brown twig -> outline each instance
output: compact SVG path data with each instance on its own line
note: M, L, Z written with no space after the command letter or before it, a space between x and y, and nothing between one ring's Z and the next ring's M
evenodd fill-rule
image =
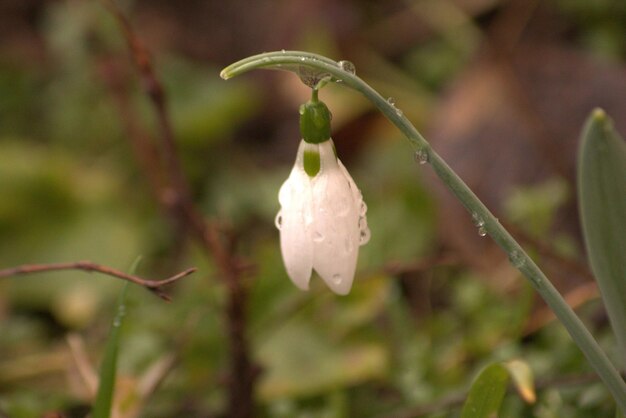
M131 282L139 285L151 291L165 301L171 301L170 297L161 289L164 286L170 284L191 274L197 270L196 268L190 268L166 279L160 280L147 280L137 276L128 274L115 269L88 261L79 261L77 262L42 264L33 264L23 265L2 270L0 270L0 278L21 275L54 271L65 270L79 270L89 272L97 272Z
M176 142L169 115L165 92L153 68L149 52L134 31L129 21L120 10L113 0L101 0L116 18L125 38L140 79L140 83L154 110L159 127L162 163L165 171L167 184L155 191L160 203L181 228L195 238L213 258L228 292L226 315L231 357L231 366L229 384L228 417L248 417L253 415L253 388L255 377L254 368L250 359L246 331L246 311L248 290L242 278L244 270L242 262L231 252L228 244L214 223L206 221L195 205L177 155ZM135 149L141 152L142 144L136 145L144 138L133 138L133 131L128 131L129 139L135 143ZM147 161L141 154L137 159Z

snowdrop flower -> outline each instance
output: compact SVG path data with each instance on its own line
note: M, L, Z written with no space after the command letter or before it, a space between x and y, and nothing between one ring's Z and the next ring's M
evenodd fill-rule
M350 292L355 273L359 247L369 241L370 233L366 219L367 207L363 201L361 193L344 166L337 157L333 142L330 138L330 113L324 104L317 100L317 91L313 91L313 100L303 105L300 110L300 126L303 139L300 144L295 164L288 179L283 184L279 193L280 210L276 218L276 225L280 232L281 250L287 273L296 286L307 291L313 269L335 293L344 295Z

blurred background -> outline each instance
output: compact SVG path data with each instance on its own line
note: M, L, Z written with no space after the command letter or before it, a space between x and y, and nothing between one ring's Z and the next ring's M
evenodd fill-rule
M552 417L602 417L614 414L611 399L568 336L489 238L479 236L471 218L425 166L417 165L406 139L363 98L337 84L320 92L333 113L333 134L339 155L364 194L372 238L361 250L355 285L349 297L336 297L315 277L310 292L297 291L283 271L274 219L278 209L277 192L292 166L299 140L298 105L308 99L309 91L291 72L258 71L226 82L218 78L222 67L251 54L282 49L305 50L353 62L358 75L395 103L537 260L612 356L616 347L583 253L576 204L575 172L579 133L592 108L604 107L621 133L626 132L626 2L618 0L493 0L339 1L323 0L199 1L136 0L118 3L151 55L154 71L165 89L173 131L195 203L228 239L230 251L251 266L245 277L248 350L256 371L256 416L311 417L459 416L458 402L478 371L489 362L522 357L536 373L538 402L527 406L514 393L505 399L505 416ZM118 22L102 2L85 0L0 0L0 269L23 264L89 260L126 271L139 256L138 276L162 279L192 265L200 271L168 289L174 301L168 305L139 287L131 287L120 355L119 392L129 396L155 367L160 374L148 399L132 400L127 417L214 417L226 410L230 354L225 308L227 291L212 259L162 211L128 136L158 137L161 128L142 86ZM85 416L92 401L76 363L99 364L121 285L120 280L75 271L0 279L0 417Z

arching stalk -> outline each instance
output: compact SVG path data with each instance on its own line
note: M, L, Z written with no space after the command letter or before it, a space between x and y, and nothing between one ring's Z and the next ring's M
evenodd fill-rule
M309 87L316 87L328 81L338 82L359 92L372 102L407 138L419 157L420 162L429 162L437 175L470 213L483 232L487 233L507 254L511 262L529 281L546 302L563 325L612 394L622 412L626 415L626 384L616 369L588 330L541 270L516 241L465 183L432 148L401 111L356 75L351 64L344 61L336 62L325 57L310 53L297 51L278 51L261 54L243 59L225 68L220 74L222 78L228 79L251 70L260 68L284 70L296 72Z

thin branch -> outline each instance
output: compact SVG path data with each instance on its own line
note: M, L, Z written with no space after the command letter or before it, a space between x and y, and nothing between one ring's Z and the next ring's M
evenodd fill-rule
M191 274L197 270L196 268L190 268L179 273L171 277L161 280L147 280L137 276L125 273L115 269L88 261L80 261L76 262L43 264L33 264L23 265L2 270L0 270L0 278L37 273L64 270L79 270L91 273L96 272L131 282L140 285L154 293L162 299L169 302L171 299L161 288L166 285L170 284L183 278Z
M114 15L120 26L137 69L139 73L143 88L155 109L164 148L164 156L170 178L174 182L172 192L179 194L183 197L188 197L189 189L183 175L177 155L177 149L171 122L168 115L167 103L164 90L153 69L152 62L148 51L134 31L130 23L113 0L105 0L105 4L110 12Z
M249 353L248 342L246 336L246 312L248 289L242 277L245 269L244 263L233 254L227 241L213 222L205 222L203 214L196 207L178 157L175 138L167 106L166 94L153 68L149 52L133 29L131 24L113 0L101 0L118 21L139 76L141 85L153 108L159 127L162 160L166 173L167 184L156 191L159 202L179 226L194 237L214 260L228 293L226 308L227 326L231 357L228 415L232 417L245 417L252 416L254 407L253 388L256 375ZM138 139L132 137L133 132L129 132L129 139L137 143ZM142 155L137 156L142 161Z
M214 223L205 223L204 216L197 209L192 198L189 185L185 178L178 156L175 137L169 115L166 95L162 85L154 70L148 50L134 31L129 21L113 0L102 0L107 8L117 20L125 38L134 64L140 78L141 85L153 108L160 128L161 142L164 149L162 153L169 182L165 189L159 191L160 203L167 207L172 215L212 254L228 286L239 281L240 269L239 263L231 255L221 240L220 234ZM129 131L131 139L135 140L133 132Z

